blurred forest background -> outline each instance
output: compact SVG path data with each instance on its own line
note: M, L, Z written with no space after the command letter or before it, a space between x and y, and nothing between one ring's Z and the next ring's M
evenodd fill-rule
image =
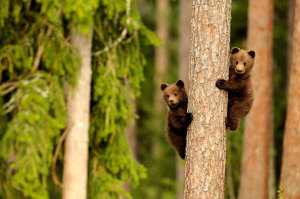
M24 0L0 1L0 72L1 92L0 103L1 107L0 132L0 198L42 198L61 198L60 188L52 182L51 166L56 146L60 141L60 136L67 128L67 92L73 92L79 75L80 59L78 53L72 46L78 46L71 33L74 30L90 36L92 52L91 59L91 97L89 106L88 181L87 198L111 199L115 198L166 199L182 198L184 178L184 162L180 161L166 138L165 125L167 110L163 103L159 84L164 83L173 83L180 78L187 82L187 72L189 49L184 40L189 43L189 31L191 8L191 0L182 1L176 0L131 0L112 0L68 1L48 0L42 1ZM269 197L274 199L279 188L283 146L283 134L285 126L287 103L287 88L290 40L289 15L293 6L289 7L289 0L274 0L273 59L273 74L272 111L271 120L272 142L269 157L271 161L269 169ZM237 131L227 133L227 157L225 187L226 198L231 199L237 198L240 184L244 128L243 123ZM231 39L231 47L237 46L247 50L248 0L232 0ZM63 179L63 164L65 147L59 151L56 167L56 172L59 179Z

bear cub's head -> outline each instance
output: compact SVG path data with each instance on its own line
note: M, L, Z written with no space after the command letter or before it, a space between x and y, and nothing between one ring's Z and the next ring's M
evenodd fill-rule
M231 55L230 60L231 64L230 65L230 69L236 73L237 75L241 75L246 74L250 72L254 64L255 52L256 51L251 50L247 51L236 47L233 47L231 51Z
M163 92L163 97L165 101L170 108L171 109L175 109L180 106L184 104L186 105L187 103L187 95L184 87L184 83L182 80L178 80L175 84L169 84L171 85L165 84L161 84L161 89Z

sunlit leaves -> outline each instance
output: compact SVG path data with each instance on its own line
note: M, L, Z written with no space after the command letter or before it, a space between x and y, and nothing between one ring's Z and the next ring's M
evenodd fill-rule
M59 85L58 79L38 72L32 79L25 79L21 82L17 92L11 98L9 103L12 108L8 109L15 114L13 118L8 124L6 132L3 137L0 143L1 147L0 152L0 156L9 163L9 167L13 171L12 178L12 184L14 188L20 191L26 196L37 199L44 198L48 198L47 187L47 178L52 158L52 154L54 142L54 138L60 134L60 130L64 128L66 120L65 107L64 99L62 94L63 92Z

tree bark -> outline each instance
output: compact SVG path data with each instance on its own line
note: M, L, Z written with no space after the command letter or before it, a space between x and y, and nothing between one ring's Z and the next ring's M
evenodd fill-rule
M207 1L193 0L193 4L191 24L191 37L192 43L191 48L189 73L190 77L190 85L188 111L193 113L194 119L188 130L187 143L187 149L185 175L185 189L184 193L185 199L206 199L210 198L219 199L224 199L224 193L225 168L226 158L226 139L225 118L227 114L227 93L216 88L215 86L217 79L222 78L228 79L230 32L231 8L231 0L213 0Z
M91 77L92 73L91 68L91 34L84 35L73 30L71 32L71 44L79 53L81 57L81 67L77 85L75 89L69 88L68 91L67 107L68 117L68 124L70 127L70 131L67 136L65 142L64 162L63 183L63 199L85 199L87 195L87 178L88 170L87 172L88 156L88 142L90 97L91 83Z
M286 119L284 139L283 150L283 156L281 176L281 181L280 183L283 189L283 195L284 199L300 199L300 163L299 159L300 155L300 100L300 77L300 37L299 39L300 31L300 1L296 0L294 9L295 9L294 27L293 34L293 44L292 51L290 76L288 98L287 118Z
M264 199L268 198L268 178L270 147L272 128L271 129L272 109L272 53L274 6L274 0L249 0L248 17L248 49L255 50L256 53L255 64L252 70L252 81L254 93L254 102L251 110L246 119L245 126L243 151L241 176L239 194L238 199Z

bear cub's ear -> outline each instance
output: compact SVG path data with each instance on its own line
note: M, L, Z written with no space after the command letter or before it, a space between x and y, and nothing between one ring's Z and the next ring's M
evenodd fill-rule
M162 91L169 85L166 84L161 84L161 89Z
M247 52L249 53L248 54L254 59L255 57L255 51L251 50Z
M176 85L182 88L184 88L184 82L182 80L178 80L176 83Z
M234 54L240 51L241 50L237 47L233 47L231 51L231 54Z

